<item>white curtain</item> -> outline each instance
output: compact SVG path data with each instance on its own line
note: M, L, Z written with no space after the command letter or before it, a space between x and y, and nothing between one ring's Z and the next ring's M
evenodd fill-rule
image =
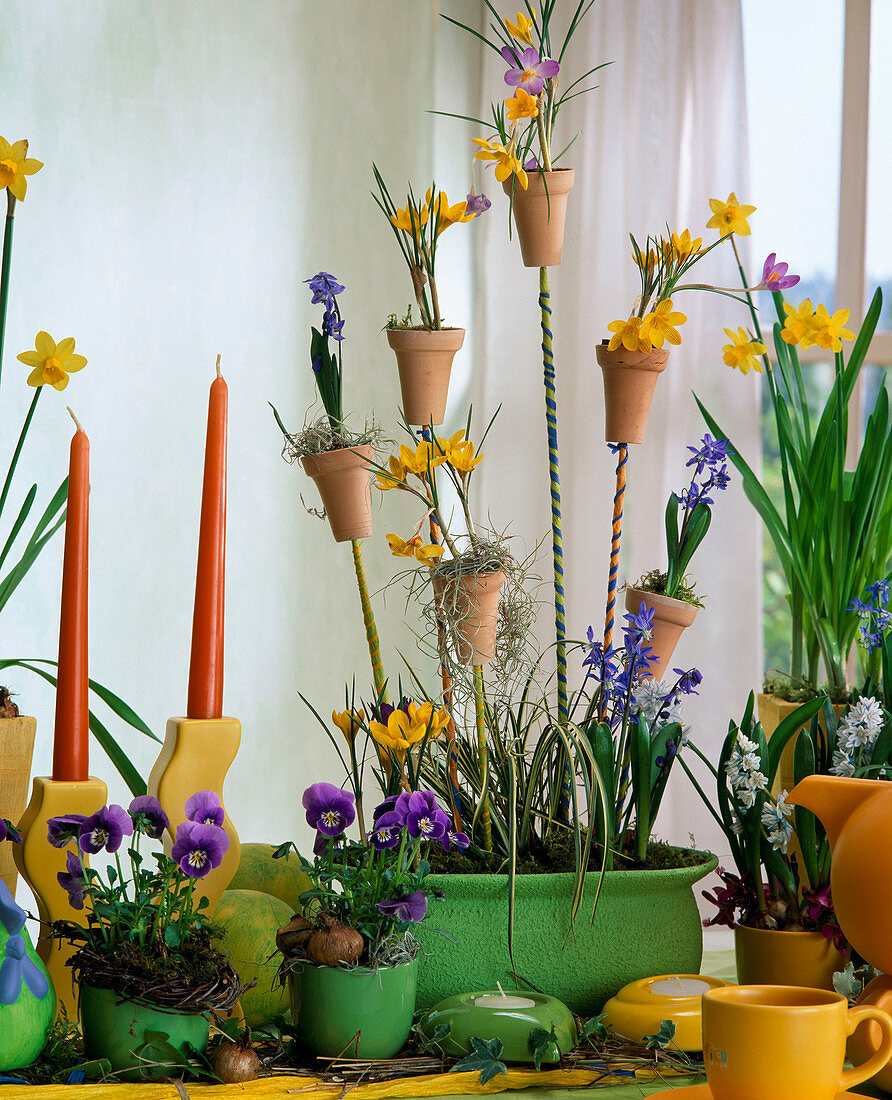
M453 200L470 189L473 127L426 113L436 109L472 115L505 92L501 69L477 42L438 19L437 5L416 0L98 0L79 6L58 0L7 0L0 13L4 137L31 139L31 155L45 162L18 211L0 417L0 468L4 469L30 396L16 356L42 327L58 339L72 334L90 363L63 394L45 393L20 467L19 494L37 479L45 501L65 472L72 404L92 441L91 675L127 699L157 732L184 708L207 393L218 351L230 389L230 470L225 711L243 720L243 746L226 785L228 807L244 840L306 839L299 794L315 778L341 779L335 755L296 693L301 690L323 714L343 705L345 682L366 695L370 676L349 547L334 545L326 526L304 512L298 495L315 505L315 491L301 470L285 465L268 401L295 427L314 398L307 351L310 324L319 322L302 280L324 268L344 281L346 404L360 415L371 408L396 439L397 374L380 328L411 299L410 280L387 227L369 195L374 159L398 197L408 178L422 192L434 174ZM568 106L563 133L582 132L571 157L577 170L564 265L552 271L570 637L602 621L614 472L603 438L601 387L593 350L609 321L627 311L635 290L626 234L705 224L708 198L746 189L739 3L598 1L565 61L568 73L607 60L598 91ZM504 404L488 443L483 505L529 549L547 533L549 521L535 272L524 270L506 232L506 200L488 179L494 209L482 222L452 229L440 252L441 303L449 320L470 330L456 364L449 428L462 424L470 398L482 414ZM647 442L631 455L625 525L626 577L663 562L662 515L668 491L682 486L686 445L703 433L689 390L695 388L753 453L756 436L755 388L720 364L721 327L743 323L739 306L690 295L685 340L659 384ZM713 747L759 673L758 531L737 486L718 502L713 530L696 563L700 589L712 599L679 648L678 661L704 671L703 694L689 710L695 737ZM0 655L56 656L61 551L57 538L0 619ZM389 493L364 548L371 589L377 592L396 571L382 535L409 529L415 510ZM375 603L387 669L394 681L415 649L403 594L393 590ZM34 774L50 771L53 696L23 673L7 679L39 726ZM712 844L684 783L676 783L659 826L666 835ZM157 747L114 722L113 727L145 775ZM443 2L442 10L481 27L486 13L479 0ZM97 749L92 763L118 801L128 796ZM546 642L551 618L544 589L540 633ZM711 269L718 281L732 278L728 264Z

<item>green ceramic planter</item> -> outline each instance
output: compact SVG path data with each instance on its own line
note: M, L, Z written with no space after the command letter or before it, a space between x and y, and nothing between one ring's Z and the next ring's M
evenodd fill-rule
M573 874L519 875L515 893L514 953L517 972L545 993L558 998L583 1017L600 1013L604 1003L630 981L659 974L699 972L702 953L702 927L692 886L717 866L717 858L704 852L704 862L696 866L664 870L610 872L605 876L593 925L590 920L598 876L587 877L583 903L568 938ZM469 990L494 988L499 981L507 990L514 987L508 952L508 878L503 875L431 875L429 885L444 892L444 902L432 902L426 920L414 931L423 945L419 977L418 1008L425 1011L439 1000Z
M167 1077L172 1071L167 1068L138 1068L143 1065L140 1056L148 1060L163 1061L163 1052L148 1032L165 1033L168 1037L166 1041L183 1053L188 1053L187 1046L203 1051L208 1041L209 1023L205 1015L184 1015L125 1001L119 1003L119 997L111 990L82 985L79 997L79 1011L87 1059L108 1059L115 1071L129 1071L116 1075L119 1080L139 1080L145 1077Z
M414 1017L418 968L418 958L409 963L372 970L306 965L291 972L292 1015L301 1040L308 1049L319 1055L333 1057L343 1054L347 1057L377 1059L394 1057L406 1042Z

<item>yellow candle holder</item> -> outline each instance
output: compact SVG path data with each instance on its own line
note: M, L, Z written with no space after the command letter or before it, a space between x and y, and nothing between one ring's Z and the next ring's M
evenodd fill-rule
M149 776L148 793L158 799L174 827L185 819L185 802L198 791L212 790L222 799L222 790L226 774L238 751L241 735L241 725L237 719L226 717L215 719L193 719L179 717L168 720L163 746ZM195 883L193 896L196 902L205 895L210 903L204 912L211 917L220 896L230 883L239 865L241 842L227 813L223 826L230 840L230 846L220 866ZM166 833L164 839L165 849L169 854L172 847L172 837Z
M34 777L31 799L18 826L23 843L14 845L14 859L19 872L34 894L40 920L45 923L63 919L87 927L87 910L79 911L71 908L68 892L58 883L57 874L67 870L66 860L68 848L58 849L49 844L47 838L47 823L50 818L72 814L92 815L104 806L107 800L107 787L100 779L93 777L78 782L56 781L49 777ZM71 970L65 964L76 949L73 945L49 939L44 928L35 948L48 969L56 991L60 1007L64 1005L69 1020L77 1020L77 999L72 990Z
M710 990L733 984L714 977L703 975L682 974L678 975L662 975L636 980L626 985L604 1005L604 1023L612 1031L641 1044L647 1035L659 1033L662 1020L669 1019L676 1023L675 1045L684 1051L699 1051L703 1049L701 1003L703 994Z

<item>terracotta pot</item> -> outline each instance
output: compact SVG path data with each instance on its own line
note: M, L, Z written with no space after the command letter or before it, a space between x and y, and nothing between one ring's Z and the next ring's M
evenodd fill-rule
M473 665L487 665L495 655L500 595L505 579L501 571L482 574L469 574L456 577L434 575L435 596L443 604L447 620L452 625L459 661Z
M669 354L668 349L653 349L647 352L630 352L622 347L609 351L607 340L596 346L597 360L602 369L605 395L605 437L608 442L621 443L643 443L651 402L659 374L665 369Z
M453 358L463 344L465 330L459 327L439 330L409 329L387 329L387 341L396 354L400 380L403 412L409 424L436 425L444 422Z
M536 171L528 173L528 188L523 190L513 175L503 182L505 193L511 197L513 187L513 217L521 247L523 265L529 267L549 267L561 264L567 201L574 184L575 174L574 169L561 169L548 172Z
M626 610L637 614L643 601L648 609L655 609L653 636L650 645L656 654L657 662L649 665L646 678L661 680L670 664L674 651L684 629L692 624L700 608L689 603L659 594L645 591L635 588L626 588L625 603Z
M817 932L789 931L774 931L737 926L734 933L738 982L743 985L790 985L833 990L833 974L846 966L850 954L841 955L830 941Z
M33 717L0 718L0 816L18 825L27 804L37 720ZM13 858L13 844L0 844L0 880L5 882L14 898L16 889L17 873Z
M369 465L374 451L370 444L352 448L344 448L301 457L303 467L316 483L335 541L341 542L368 537L372 532L371 503Z

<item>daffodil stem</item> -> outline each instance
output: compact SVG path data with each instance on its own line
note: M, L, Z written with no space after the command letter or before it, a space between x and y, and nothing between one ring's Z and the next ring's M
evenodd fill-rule
M0 377L2 377L3 352L4 348L12 249L14 222L14 211L16 199L8 190L8 206L4 231L2 258L2 266L0 266Z
M37 387L22 428L15 450L13 454L0 497L0 515L2 515L16 467L40 395L44 387L42 385Z
M386 681L381 656L379 638L369 595L361 554L361 542L358 538L351 541L355 571L362 609L371 664L378 703L387 702Z
M483 832L483 848L490 853L493 849L488 787L488 755L485 725L485 686L482 665L473 665L476 725L478 744L478 756L482 794L481 807L481 824Z

